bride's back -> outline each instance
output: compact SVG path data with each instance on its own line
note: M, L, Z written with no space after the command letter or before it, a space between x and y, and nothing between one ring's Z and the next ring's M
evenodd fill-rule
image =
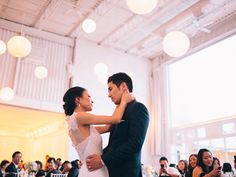
M95 153L102 154L102 137L92 125L89 125L89 136L85 136L79 128L77 122L75 114L76 115L75 113L68 117L67 122L68 120L68 125L69 135L71 139L72 143L81 159L85 160L85 159L88 155L95 154Z

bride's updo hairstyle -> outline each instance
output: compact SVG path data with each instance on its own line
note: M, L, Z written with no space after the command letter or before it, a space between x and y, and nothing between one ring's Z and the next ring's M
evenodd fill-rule
M76 97L82 97L83 92L87 89L80 87L73 87L69 89L68 89L66 93L64 94L63 98L64 104L63 106L65 114L68 116L73 114L75 107L76 109L76 105L75 101Z

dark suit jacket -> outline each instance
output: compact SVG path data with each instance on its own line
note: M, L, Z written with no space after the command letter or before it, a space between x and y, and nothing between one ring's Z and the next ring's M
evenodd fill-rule
M69 177L78 177L79 173L79 169L75 167L72 167L69 171L68 175L66 176Z
M6 176L4 177L17 177L18 170L17 169L13 162L11 162L7 167L5 171L6 172Z
M35 177L40 177L45 176L45 174L44 170L40 169L39 169L36 174Z
M141 150L146 134L149 122L149 116L147 108L143 104L135 101L135 100L128 104L125 111L120 124L114 125L111 127L109 141L108 145L103 151L102 158L108 169L109 173L109 177L142 177L141 166Z
M3 176L1 169L0 170L0 177L4 177Z

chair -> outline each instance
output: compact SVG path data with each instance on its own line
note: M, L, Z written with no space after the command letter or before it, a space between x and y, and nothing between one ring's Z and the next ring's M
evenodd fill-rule
M55 174L51 173L50 177L67 177L68 174Z
M18 172L6 172L4 176L5 177L5 176L8 177L20 177L20 173Z

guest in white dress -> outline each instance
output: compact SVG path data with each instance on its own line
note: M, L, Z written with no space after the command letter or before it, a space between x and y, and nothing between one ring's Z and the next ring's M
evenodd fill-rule
M80 158L84 161L86 160L86 157L93 153L102 154L102 138L100 133L104 133L109 131L109 125L101 127L95 127L91 125L96 124L118 124L122 117L125 109L128 102L132 101L134 99L132 95L126 90L128 90L124 84L124 92L122 98L121 104L118 106L116 108L111 116L106 116L90 114L91 113L87 113L92 110L92 105L93 103L87 90L81 87L74 87L69 89L65 94L63 98L64 103L63 107L68 118L67 117L69 131L69 135L76 150ZM90 172L85 163L79 171L79 177L109 177L107 169L105 165L101 168L97 170Z

